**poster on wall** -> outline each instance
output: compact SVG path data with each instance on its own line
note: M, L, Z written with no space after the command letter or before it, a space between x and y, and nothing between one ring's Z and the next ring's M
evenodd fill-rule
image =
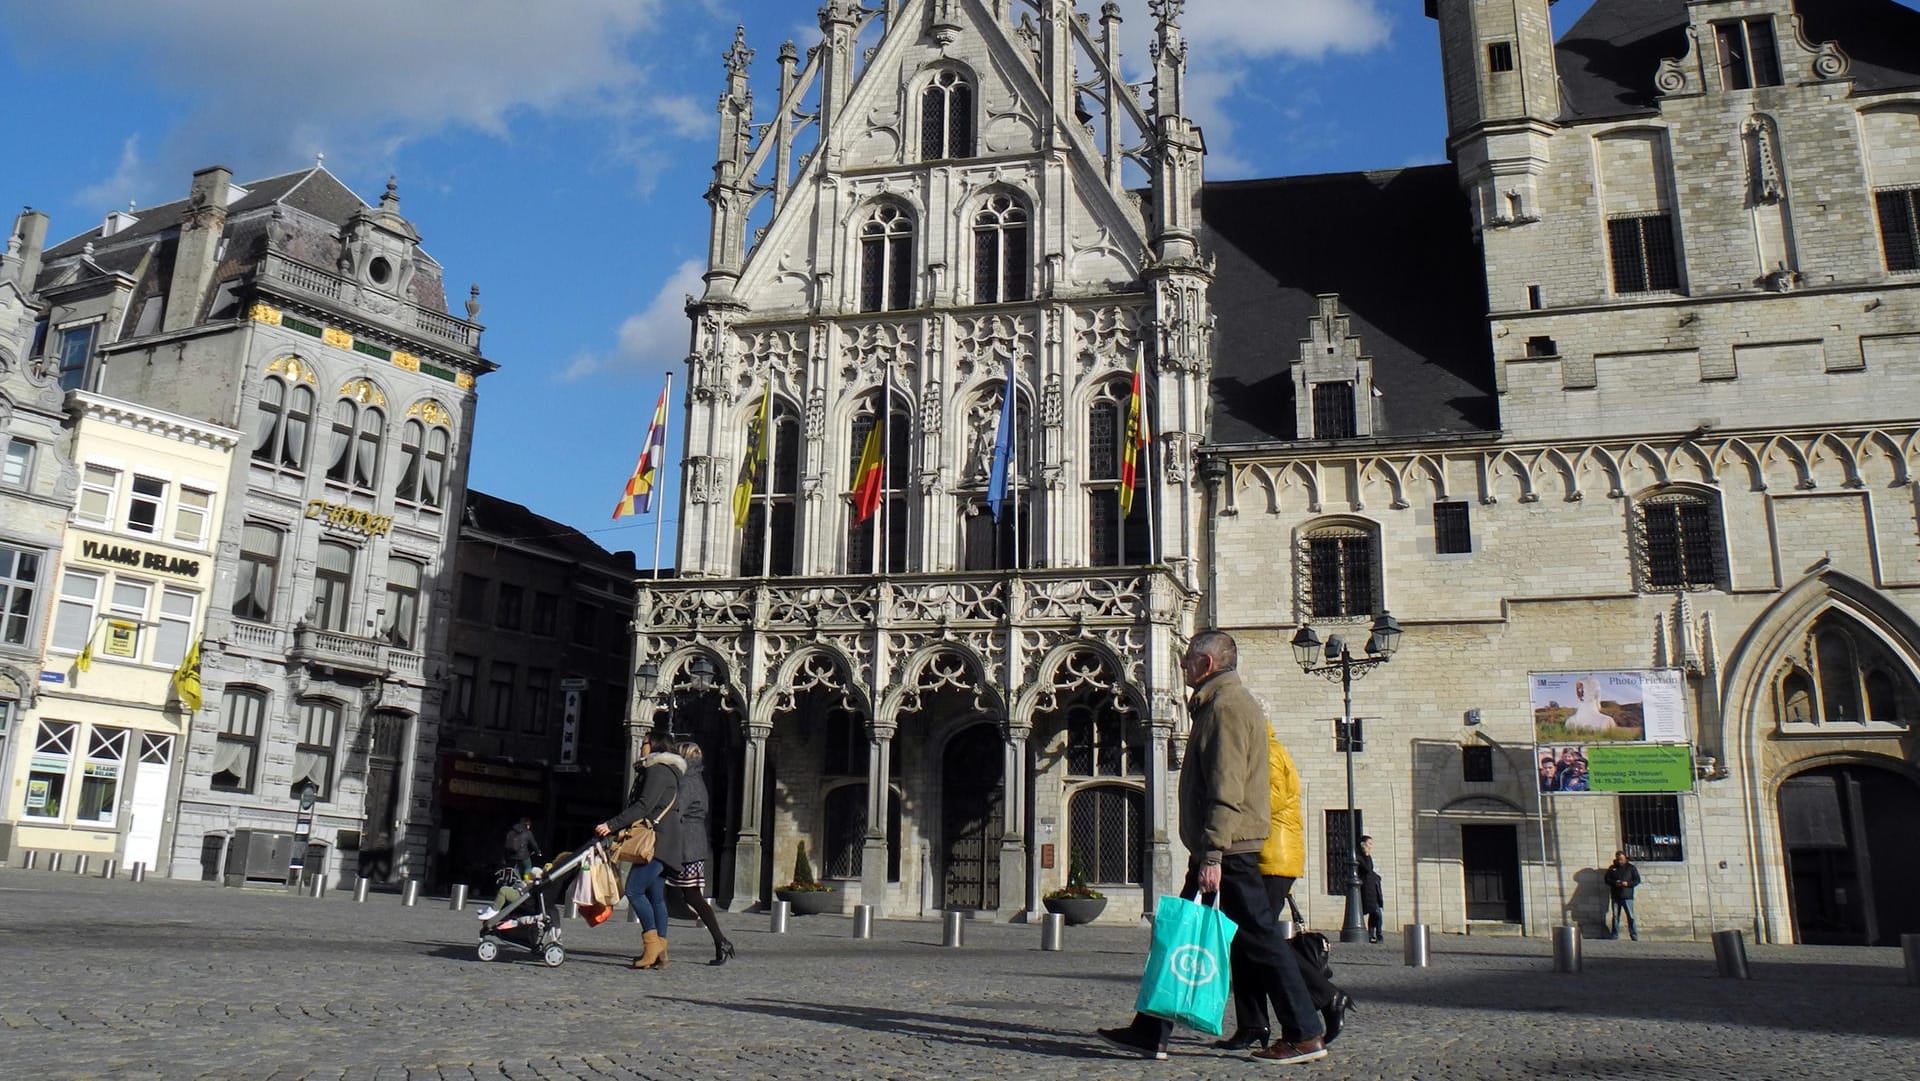
M1691 792L1694 778L1692 747L1687 744L1602 743L1587 744L1538 745L1538 789L1544 794L1637 794L1676 793Z
M1530 674L1532 710L1536 745L1619 743L1685 743L1688 739L1680 675L1678 669L1652 669L1648 670L1576 671Z

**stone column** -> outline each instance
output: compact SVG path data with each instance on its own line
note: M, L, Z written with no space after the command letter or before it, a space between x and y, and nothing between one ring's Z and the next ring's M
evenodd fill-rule
M1168 753L1172 730L1170 725L1154 723L1151 728L1147 759L1148 864L1142 896L1143 914L1153 913L1160 894L1178 892L1185 868L1174 869L1168 831L1168 803L1174 791L1169 778Z
M999 858L999 905L997 914L1001 919L1010 920L1018 913L1031 919L1038 906L1037 884L1030 874L1025 828L1028 817L1027 792L1029 785L1027 744L1030 728L1009 726L1004 732L1003 797L1003 836Z
M891 745L894 731L891 727L875 726L870 737L867 789L866 832L862 853L862 903L873 906L876 916L885 916L890 891L888 877L888 818Z
M771 734L771 726L749 725L741 778L740 806L741 810L740 828L734 853L734 893L729 908L733 911L746 911L757 905L770 885L761 880L763 840L760 833L763 814L763 796L766 780L766 743Z

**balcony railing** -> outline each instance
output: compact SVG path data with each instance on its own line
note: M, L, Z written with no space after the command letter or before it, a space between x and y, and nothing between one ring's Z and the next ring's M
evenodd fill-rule
M262 279L297 292L338 304L345 303L352 294L353 284L330 271L294 260L280 252L270 252L260 265L258 272ZM482 328L477 324L404 300L397 300L399 311L384 317L385 321L467 350L478 351Z

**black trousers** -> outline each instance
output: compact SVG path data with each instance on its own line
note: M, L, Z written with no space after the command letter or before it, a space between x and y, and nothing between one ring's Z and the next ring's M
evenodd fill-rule
M1239 957L1234 956L1233 992L1237 1030L1268 1030L1267 997L1251 979L1243 977L1238 967ZM1316 1011L1325 1009L1332 1004L1336 989L1323 970L1301 962L1298 954L1289 945L1312 1004ZM1296 879L1282 876L1263 876L1263 882L1276 923L1287 913L1287 898Z
M1281 937L1268 891L1258 868L1258 854L1228 854L1221 865L1220 908L1238 926L1230 956L1233 983L1258 990L1263 999L1273 1002L1283 1038L1297 1043L1324 1035L1324 1022L1312 1002L1293 948ZM1135 1030L1164 1041L1172 1023L1138 1013L1132 1022ZM1190 863L1181 896L1197 897L1199 863Z

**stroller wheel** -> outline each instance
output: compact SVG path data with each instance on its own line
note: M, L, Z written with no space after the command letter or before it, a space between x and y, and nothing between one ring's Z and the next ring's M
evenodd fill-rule
M484 939L477 944L476 955L480 961L489 962L497 958L499 951L499 947L497 943L489 939Z
M546 946L542 954L542 959L548 967L557 967L565 961L565 952L562 946L556 943Z

